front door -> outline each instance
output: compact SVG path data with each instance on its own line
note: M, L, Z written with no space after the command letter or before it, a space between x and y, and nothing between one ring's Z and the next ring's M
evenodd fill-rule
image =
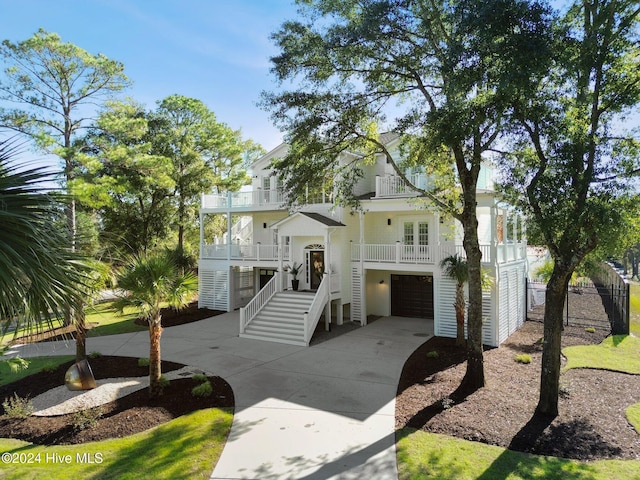
M309 253L309 262L307 271L309 272L309 284L311 290L317 290L322 280L323 275L325 270L324 259L324 250L311 250Z
M260 269L259 273L260 275L259 281L260 289L262 289L273 277L276 271L276 269Z

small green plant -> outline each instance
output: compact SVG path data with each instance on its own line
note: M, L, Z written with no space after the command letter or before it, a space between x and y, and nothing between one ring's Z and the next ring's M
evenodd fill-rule
M443 397L439 402L443 410L447 410L454 406L455 402L449 397Z
M514 357L514 359L517 363L526 364L530 364L532 360L532 359L531 355L527 354L519 354Z
M196 397L208 397L213 393L213 389L212 385L210 381L206 380L206 381L200 384L192 389L192 395Z
M89 358L94 359L102 357L102 353L97 351L96 351L89 353Z
M162 376L161 374L159 383L162 389L166 388L170 385L170 381L163 375Z
M94 407L75 412L72 416L71 422L73 427L75 431L80 431L89 429L95 427L100 419L104 413L103 407Z
M29 365L29 361L18 356L4 360L5 363L9 366L11 373L16 373L22 370L27 369ZM7 351L7 347L0 347L0 356L6 355Z
M141 367L148 367L149 365L149 358L139 358L138 361L138 366Z
M208 379L208 378L205 374L197 373L199 374L194 374L192 378L194 381L195 382L199 384L202 383L206 382Z
M426 355L427 358L438 358L439 356L439 355L438 351L428 351Z
M593 327L586 327L585 330L586 332L591 333L595 333L596 331L597 330Z
M2 405L6 416L10 418L26 418L30 416L33 412L34 408L31 401L27 397L23 398L14 393L13 397L6 398Z
M558 395L562 398L569 398L571 394L571 389L569 385L565 385L561 384L559 387Z

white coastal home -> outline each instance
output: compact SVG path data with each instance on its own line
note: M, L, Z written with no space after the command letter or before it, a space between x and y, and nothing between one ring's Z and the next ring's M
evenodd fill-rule
M240 309L239 336L307 346L323 312L325 321L340 324L347 318L365 327L369 316L404 316L421 318L433 323L435 336L456 337L456 323L454 306L455 282L443 275L439 265L442 259L455 253L464 255L461 226L456 221L428 208L394 171L382 156L368 166L354 193L361 199L361 211L355 212L334 205L330 194L308 199L303 207L290 212L276 173L268 169L272 159L285 156L288 146L282 144L252 164L253 182L249 191L203 195L200 213L202 226L206 215L225 215L228 227L224 238L206 239L201 227L199 270L199 306L228 311ZM491 290L485 293L483 301L483 343L496 347L525 321L526 276L527 272L526 243L520 236L519 219L497 200L493 187L491 170L487 168L482 172L478 187L479 235L484 265L494 280ZM292 276L287 270L294 264L301 265L298 291L292 289ZM430 180L422 173L412 173L412 182L418 186ZM383 136L391 151L398 136Z

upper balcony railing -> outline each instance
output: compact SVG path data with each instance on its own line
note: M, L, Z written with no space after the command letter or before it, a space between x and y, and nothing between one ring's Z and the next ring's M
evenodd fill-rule
M394 175L376 176L376 198L381 197L401 197L416 196L420 193L412 187L417 187L421 189L426 189L430 184L429 177L425 174L420 173L406 176L410 183L407 183L402 177Z
M406 245L400 242L394 244L352 244L351 260L373 263L390 264L414 264L437 265L445 258L456 253L466 259L465 248L461 245ZM497 244L494 251L491 245L486 244L480 245L483 263L505 263L513 261L526 259L526 245L522 243L514 243L510 244Z
M260 189L257 190L221 193L215 194L202 194L201 207L204 209L218 210L249 209L261 208L268 209L274 209L281 208L286 201L286 196L281 189L264 190Z
M234 192L230 192L215 194L203 194L201 201L201 208L216 211L241 210L245 211L258 210L274 210L285 209L288 198L285 192L281 189L266 189L268 190L257 189L257 190ZM328 192L322 192L314 193L307 191L305 194L304 204L309 205L333 204L333 198Z
M395 175L376 176L376 183L375 198L414 197L421 194L415 188L426 190L433 186L433 179L428 175L424 173L415 173L406 176L408 182L399 176ZM477 188L481 190L491 190L494 188L493 177L494 174L492 169L482 165L477 184Z
M279 257L279 249L282 249L282 256L284 261L290 261L290 249L289 245L277 246L279 245L264 245L260 243L256 244L205 244L201 246L200 259L211 259L222 260L227 259L239 261L266 261L270 262L277 261Z

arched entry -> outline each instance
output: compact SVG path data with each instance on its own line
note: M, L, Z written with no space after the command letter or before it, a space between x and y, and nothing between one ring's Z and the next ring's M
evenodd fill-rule
M305 250L305 262L307 282L311 290L316 290L319 286L325 271L325 254L324 245L320 244L313 244L305 246L304 252Z

